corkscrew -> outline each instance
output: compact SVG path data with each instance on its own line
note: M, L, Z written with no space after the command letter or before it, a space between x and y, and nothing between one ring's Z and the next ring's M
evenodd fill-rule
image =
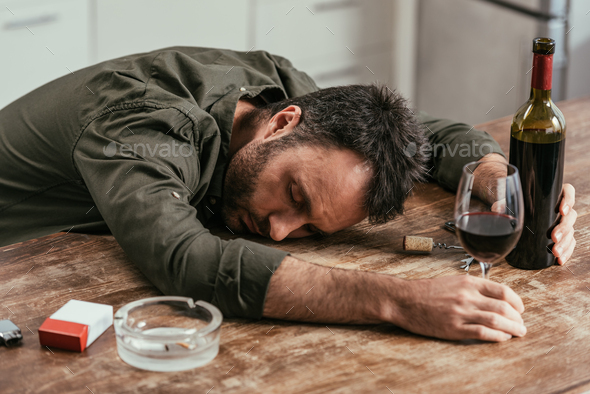
M466 254L464 255L468 257L466 258L461 260L461 262L466 263L459 268L465 268L465 271L469 271L470 265L474 262L474 258L469 255L470 254ZM444 225L447 230L454 233L455 231L455 225L454 221L446 221Z
M433 242L433 248L437 248L436 247L443 249L441 248L448 249L463 249L463 247L459 246L447 245L446 243L440 244L442 243L437 243Z
M403 250L406 251L429 252L436 248L443 249L457 249L464 250L462 246L448 245L445 243L436 242L431 238L427 237L409 236L404 236L403 241ZM464 268L467 272L471 266L475 259L468 254L465 254L466 258L460 261L465 264L459 268ZM454 222L450 221L445 223L445 228L451 232L455 232L455 227Z
M432 238L425 237L411 236L404 236L403 243L403 250L410 251L431 252L433 248L448 249L464 249L460 246L448 245L446 243L434 242Z

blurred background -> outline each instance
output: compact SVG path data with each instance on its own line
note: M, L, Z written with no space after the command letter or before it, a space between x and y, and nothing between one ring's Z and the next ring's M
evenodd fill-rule
M219 47L244 51L264 50L287 57L299 69L307 72L321 87L378 81L399 90L414 107L434 115L475 124L512 114L529 95L532 39L540 35L553 37L557 43L554 59L553 96L555 101L590 95L590 0L197 0L2 0L0 19L0 108L45 83L70 72L109 59L176 45Z

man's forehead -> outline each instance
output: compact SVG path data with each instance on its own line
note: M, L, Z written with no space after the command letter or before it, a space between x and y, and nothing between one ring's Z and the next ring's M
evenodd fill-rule
M365 159L359 154L349 149L332 147L302 145L286 149L273 159L276 165L275 170L280 171L284 169L295 174L305 175L304 178L307 181L313 179L325 189L331 181L335 181L334 187L339 186L342 182L355 180L354 181L366 186L366 181L370 178L372 167L369 161ZM282 167L286 164L287 168Z

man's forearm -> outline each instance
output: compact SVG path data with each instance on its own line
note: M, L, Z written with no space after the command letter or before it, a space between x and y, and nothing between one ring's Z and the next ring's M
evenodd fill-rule
M505 177L507 174L507 170L506 165L508 162L504 157L496 153L489 153L480 159L479 162L497 162L499 165L481 166L481 165L473 172L476 177L473 187L473 193L484 201L491 204L498 200L498 196L496 196L494 191L497 185L495 180L501 177Z
M388 275L327 267L306 262L287 256L272 276L266 298L263 316L273 318L329 323L380 323L386 321L395 322L396 311L389 301L397 292L401 292L405 281Z
M484 131L476 129L472 126L467 124L430 116L420 110L417 118L428 128L425 133L429 139L429 145L426 153L430 155L432 162L428 173L440 185L452 191L456 191L461 175L461 168L469 162L479 160L493 153L499 156L503 156L503 151L496 141Z
M493 341L507 340L512 336L522 336L526 331L520 314L524 308L520 299L514 292L504 285L467 275L417 280L403 280L390 275L326 267L306 262L287 256L271 277L263 311L263 317L326 323L352 323L361 324L389 322L414 333L448 339L472 338Z

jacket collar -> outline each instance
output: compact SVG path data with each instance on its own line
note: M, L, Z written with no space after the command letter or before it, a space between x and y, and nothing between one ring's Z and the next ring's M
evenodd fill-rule
M238 101L241 97L254 97L259 96L268 103L282 100L288 98L285 92L279 85L264 85L260 86L246 86L232 87L216 101L211 105L208 111L218 125L221 141L220 150L211 180L206 193L204 201L208 209L202 211L207 220L220 209L223 186L223 183L229 159L228 155L234 116Z

